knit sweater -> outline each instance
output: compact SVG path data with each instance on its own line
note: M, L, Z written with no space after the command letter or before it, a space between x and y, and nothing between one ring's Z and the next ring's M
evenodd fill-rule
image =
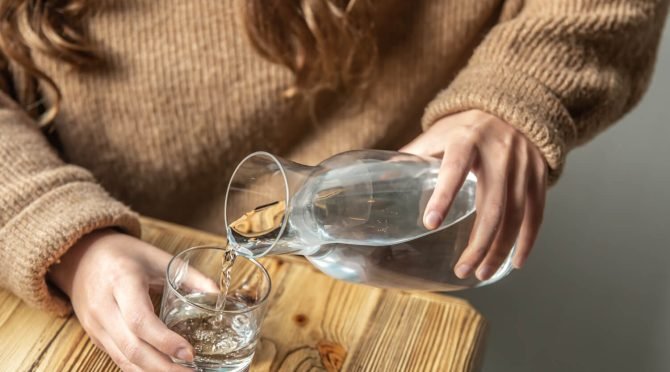
M363 148L396 149L444 116L476 108L496 115L526 135L542 151L554 180L560 173L568 151L615 122L639 100L650 79L661 31L668 12L668 0L456 0L386 1L376 5L380 60L364 99L355 95L338 97L336 107L318 113L315 121L281 94L292 84L292 75L286 68L269 63L254 52L245 34L239 11L241 1L121 0L101 9L87 23L87 30L106 55L105 69L78 72L57 60L33 50L34 61L62 90L64 101L54 126L61 144L57 151L9 94L0 94L0 284L31 304L63 315L69 311L68 301L46 282L45 273L80 237L98 228L117 227L137 236L140 232L138 213L217 232L224 232L222 209L226 183L238 161L253 150L264 150L301 162L314 163L341 151Z

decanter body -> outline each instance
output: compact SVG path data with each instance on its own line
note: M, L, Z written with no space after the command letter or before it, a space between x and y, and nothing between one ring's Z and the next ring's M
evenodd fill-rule
M427 202L435 187L440 160L390 151L360 150L338 154L313 167L297 164L264 152L252 153L237 166L229 185L226 198L226 222L229 240L239 254L252 257L281 254L303 254L313 265L334 278L384 287L434 291L447 291L480 286L500 280L511 271L511 255L492 278L482 283L474 277L459 279L453 272L454 266L467 244L476 214L475 208L476 178L473 173L467 176L441 226L435 230L428 230L423 226L422 218Z

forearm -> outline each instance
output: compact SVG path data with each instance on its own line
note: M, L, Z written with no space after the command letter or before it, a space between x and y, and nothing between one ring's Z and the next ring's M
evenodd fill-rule
M67 302L49 289L45 280L46 273L76 241L92 231L111 226L117 226L135 235L139 234L139 224L136 215L125 206L111 198L87 170L64 163L52 149L33 121L19 109L6 102L7 98L3 96L0 102L0 256L0 285L10 290L30 304L61 314L70 310Z

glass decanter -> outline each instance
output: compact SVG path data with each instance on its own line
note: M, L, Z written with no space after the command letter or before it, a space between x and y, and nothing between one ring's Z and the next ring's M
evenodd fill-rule
M453 272L454 266L466 246L475 218L475 195L477 180L471 172L465 180L441 226L434 231L424 228L422 219L427 202L434 189L440 165L440 160L391 151L358 150L338 154L314 166L306 166L283 159L266 152L256 152L244 158L234 171L227 190L225 206L225 219L229 241L240 255L251 257L284 254L302 255L323 272L337 279L383 287L435 291L448 291L481 286L498 281L512 271L511 254L491 279L482 282L473 276L460 280Z

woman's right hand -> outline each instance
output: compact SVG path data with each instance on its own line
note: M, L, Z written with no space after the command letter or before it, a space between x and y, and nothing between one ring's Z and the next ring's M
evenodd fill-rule
M108 229L91 232L77 242L50 271L48 278L69 296L76 314L81 324L96 345L106 351L114 361L125 371L191 371L172 362L168 355L184 360L193 361L193 348L184 338L167 328L154 313L153 306L148 293L150 284L159 283L163 280L170 255L153 246L131 236Z

